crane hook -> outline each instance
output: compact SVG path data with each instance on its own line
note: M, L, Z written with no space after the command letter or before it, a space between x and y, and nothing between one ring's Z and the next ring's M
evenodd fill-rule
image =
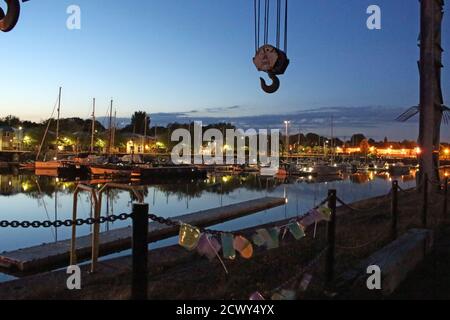
M0 30L4 32L8 32L12 30L14 28L18 21L20 13L20 1L18 0L3 0L5 1L7 5L7 9L6 14L0 7Z
M265 79L261 78L260 78L262 90L266 92L266 93L271 94L275 93L279 89L280 85L280 81L278 77L273 73L268 73L270 79L272 79L272 85L268 86L266 83Z

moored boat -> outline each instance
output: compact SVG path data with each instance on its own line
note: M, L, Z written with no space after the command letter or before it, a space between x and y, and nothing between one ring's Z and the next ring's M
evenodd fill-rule
M311 172L314 176L314 174L318 176L327 176L338 175L342 174L340 168L336 165L322 164L318 164L314 166L312 172Z
M410 172L410 166L404 164L400 162L399 162L390 166L388 172L393 176L397 176L408 175Z
M133 178L148 179L157 177L162 178L172 178L176 177L177 178L181 177L186 178L198 178L203 179L207 177L207 171L203 169L200 169L195 166L161 166L155 167L144 165L140 166L137 166L133 169L131 174Z
M93 165L89 166L90 173L94 176L131 176L132 172L133 172L134 168L133 166L124 165L120 164L105 164L101 165Z

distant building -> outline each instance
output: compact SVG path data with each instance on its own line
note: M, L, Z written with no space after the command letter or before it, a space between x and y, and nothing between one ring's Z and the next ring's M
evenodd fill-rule
M156 143L156 139L153 137L146 136L137 134L124 134L123 133L122 138L126 139L126 153L129 154L135 153L136 154L142 154L149 153L151 149Z
M0 126L0 151L5 151L20 150L22 147L23 135L23 131L20 127L20 129L17 129L7 126Z

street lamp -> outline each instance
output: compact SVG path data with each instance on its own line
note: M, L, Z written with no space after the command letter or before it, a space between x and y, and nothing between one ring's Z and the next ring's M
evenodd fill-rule
M285 140L286 138L285 146L286 156L290 155L289 154L289 134L288 130L289 124L292 122L286 120L285 122L284 120L285 128Z

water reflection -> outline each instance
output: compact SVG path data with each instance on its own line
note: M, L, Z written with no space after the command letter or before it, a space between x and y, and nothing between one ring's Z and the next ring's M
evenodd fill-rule
M390 190L392 177L385 173L368 172L327 178L301 177L288 177L277 179L266 179L254 174L244 175L212 175L204 180L161 180L141 187L151 212L164 217L171 217L263 197L266 196L287 197L289 201L286 205L214 226L215 229L232 230L253 226L303 214L326 197L329 189L337 189L339 195L344 201L351 202L385 194ZM0 220L63 220L72 218L73 193L78 183L82 182L100 188L107 180L73 181L16 173L0 174ZM8 251L70 238L70 228L63 227L56 229L0 229L0 251ZM118 214L131 211L131 205L135 198L133 192L111 189L104 194L102 205L102 215ZM93 215L91 197L86 193L79 193L78 218L87 218ZM415 183L414 172L407 176L399 177L400 185L404 188L413 187ZM130 221L119 221L102 225L101 231L130 226ZM91 231L90 225L77 228L77 236L88 235ZM151 246L159 246L174 243L172 238ZM130 184L139 185L138 181L126 182ZM6 279L0 273L0 281Z

